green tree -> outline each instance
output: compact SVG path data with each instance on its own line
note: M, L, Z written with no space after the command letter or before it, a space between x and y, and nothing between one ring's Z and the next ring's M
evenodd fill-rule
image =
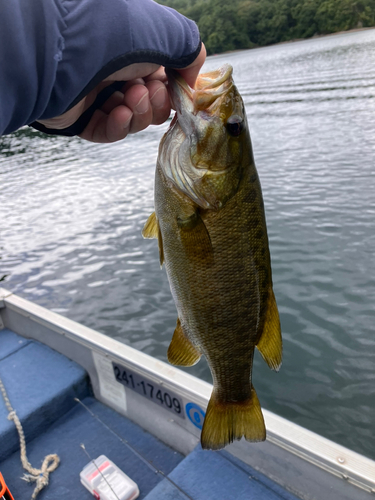
M291 14L295 21L295 27L291 33L293 38L305 38L310 37L317 33L318 33L318 25L315 19L316 13L319 6L318 0L306 0L303 2L297 2L291 9Z
M238 2L228 2L228 0L209 0L204 7L204 12L198 22L202 38L204 41L209 54L222 52L228 50L233 50L247 48L251 46L246 30L246 26L242 19L238 15Z
M347 30L356 25L358 21L358 15L354 17L354 13L352 8L353 0L326 0L321 3L316 12L315 18L317 23L318 29L320 33L331 33L336 31Z
M375 0L159 0L164 4L176 9L197 22L202 38L206 45L209 54L270 44L297 38L306 38L315 35L335 32L363 26L367 27L375 25Z

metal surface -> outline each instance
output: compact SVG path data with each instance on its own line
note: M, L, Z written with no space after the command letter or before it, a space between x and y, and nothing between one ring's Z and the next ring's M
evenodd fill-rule
M211 393L211 385L104 335L0 289L0 312L4 325L22 336L40 341L75 361L85 368L89 374L96 398L136 422L148 431L173 448L187 455L198 443L200 434L199 409L205 410ZM244 441L233 443L226 450L252 466L301 498L308 500L363 500L375 498L375 462L326 439L264 409L267 432L267 442L260 444L251 444ZM113 368L113 363L119 364L144 381L178 395L184 407L192 409L191 418L175 418L171 411L155 404L138 392L130 390L117 380Z
M0 288L0 308L3 308L4 306L4 298L5 300L8 296L12 295L12 293L2 288Z

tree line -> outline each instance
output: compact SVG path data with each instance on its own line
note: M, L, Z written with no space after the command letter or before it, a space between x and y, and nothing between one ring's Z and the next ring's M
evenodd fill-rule
M160 3L171 7L192 19L198 24L202 38L209 54L220 53L226 51L257 47L294 39L301 39L323 34L327 34L362 27L375 26L375 0L156 0Z

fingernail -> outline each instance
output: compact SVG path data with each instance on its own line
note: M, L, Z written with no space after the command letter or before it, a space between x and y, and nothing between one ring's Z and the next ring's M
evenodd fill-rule
M149 108L149 104L148 99L149 96L147 92L139 101L135 107L136 112L139 114L143 114L147 112Z
M127 121L123 124L123 128L125 129L129 128L133 115L132 113L131 115Z
M157 109L164 107L167 93L165 87L160 87L154 94L150 100L152 104L153 107Z

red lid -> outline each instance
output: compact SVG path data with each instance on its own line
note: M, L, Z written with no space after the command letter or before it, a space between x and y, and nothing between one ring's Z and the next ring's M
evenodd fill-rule
M0 471L0 496L4 496L6 500L14 500L14 499L7 487L5 483L5 481Z

